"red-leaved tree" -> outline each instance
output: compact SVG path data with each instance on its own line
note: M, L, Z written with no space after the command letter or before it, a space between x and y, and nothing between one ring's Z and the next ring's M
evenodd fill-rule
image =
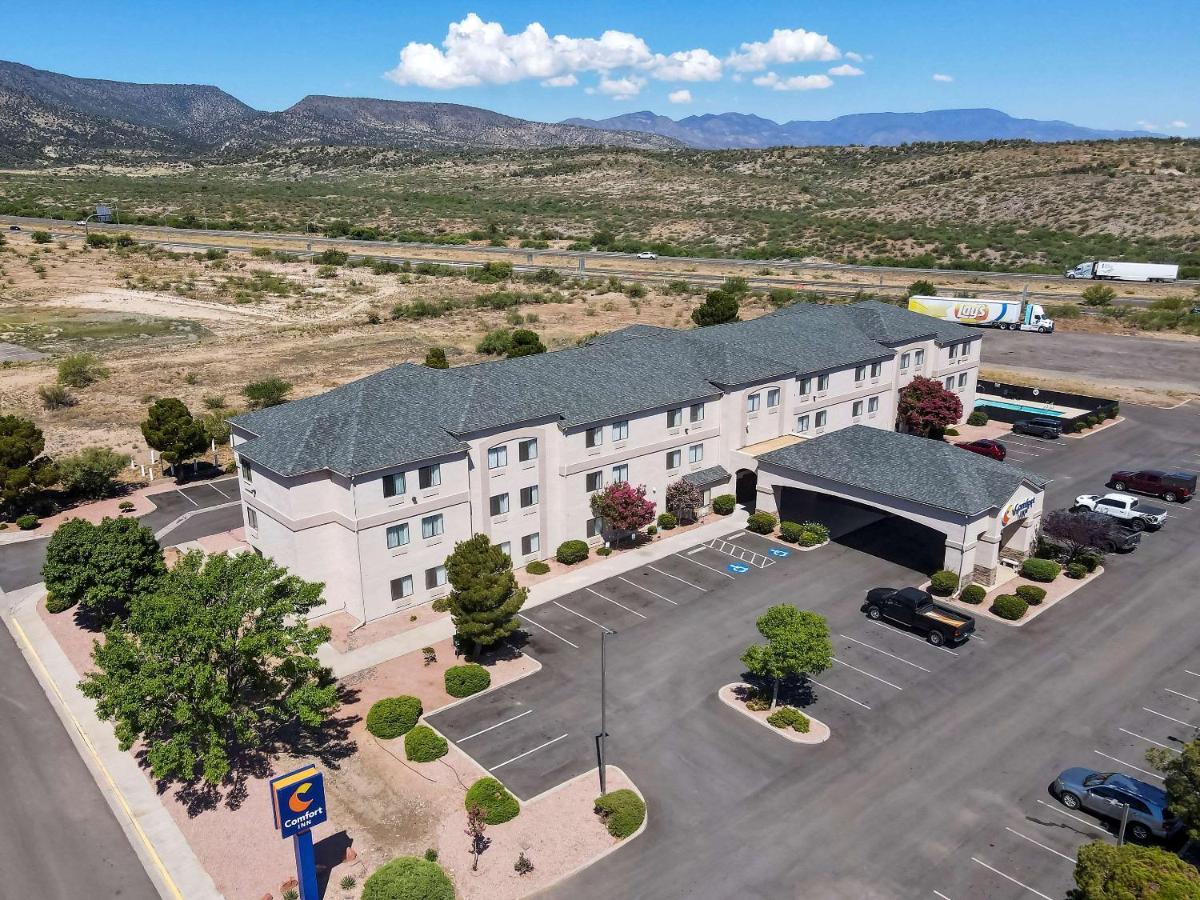
M646 489L644 485L635 487L626 482L615 482L593 495L590 502L593 513L597 516L603 518L608 529L619 534L626 533L634 533L654 520L656 504L646 498Z
M944 430L959 421L962 416L962 402L954 392L946 389L940 381L917 376L899 392L898 411L900 419L908 433L933 438L940 438Z

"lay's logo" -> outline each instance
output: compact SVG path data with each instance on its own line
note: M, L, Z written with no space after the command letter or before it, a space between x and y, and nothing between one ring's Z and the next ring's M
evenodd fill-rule
M270 780L275 824L282 837L287 838L308 830L327 820L323 776L312 764Z
M954 304L953 318L959 321L982 322L987 322L991 316L991 308L987 304L966 302Z

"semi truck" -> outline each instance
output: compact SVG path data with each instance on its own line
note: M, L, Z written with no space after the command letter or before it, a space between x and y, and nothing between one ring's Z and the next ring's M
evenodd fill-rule
M1116 280L1138 282L1173 282L1178 279L1179 265L1109 261L1086 261L1067 271L1065 277L1072 279Z
M996 300L948 297L922 296L909 297L908 310L943 320L962 324L1046 333L1054 332L1054 321L1047 316L1042 306L1025 300Z

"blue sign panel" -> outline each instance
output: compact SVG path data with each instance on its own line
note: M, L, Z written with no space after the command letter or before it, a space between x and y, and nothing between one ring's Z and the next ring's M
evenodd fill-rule
M746 574L749 570L749 566L738 563L730 563L726 566L728 571L735 574Z
M771 555L780 558L785 558L790 555L790 551L782 548L772 548L768 551Z
M273 779L270 783L272 794L276 828L280 831L281 837L288 838L308 830L327 820L327 815L322 774L311 765Z

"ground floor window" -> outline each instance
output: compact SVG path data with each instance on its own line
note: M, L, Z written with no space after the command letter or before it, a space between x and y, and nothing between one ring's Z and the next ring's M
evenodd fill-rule
M433 589L445 585L447 581L446 569L444 565L440 565L426 570L426 589Z
M595 517L588 520L586 524L586 537L591 538L602 535L603 525L603 519L599 517Z
M511 558L511 542L506 541L498 544L498 549L503 553Z
M810 427L810 415L802 415L797 417L795 429L797 433L804 433L808 431Z
M258 530L258 519L257 512L255 509L247 507L247 521L251 529Z
M414 592L413 579L411 575L406 575L390 581L391 595L392 601L397 601L411 596Z
M540 551L540 534L536 533L522 537L521 542L523 555L529 555Z

